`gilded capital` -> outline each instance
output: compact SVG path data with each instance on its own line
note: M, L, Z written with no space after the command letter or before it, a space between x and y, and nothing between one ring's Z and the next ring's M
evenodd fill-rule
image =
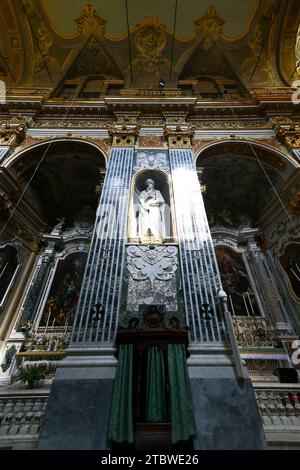
M5 124L0 125L0 145L3 146L16 146L20 144L24 139L26 135L26 130L27 128L26 124L22 123L15 125L9 123L5 123Z
M300 126L296 124L294 124L288 123L290 124L284 123L285 124L279 123L281 124L276 125L275 130L276 134L283 144L287 146L289 150L295 149L296 148L300 148Z
M167 140L169 148L171 149L178 148L190 148L192 147L194 132L194 127L183 129L179 126L178 126L174 129L172 129L166 128L164 132L166 140Z
M108 130L109 134L112 139L112 146L121 147L131 147L135 145L137 138L139 134L140 126L130 127L124 125L121 127L117 127L109 126Z

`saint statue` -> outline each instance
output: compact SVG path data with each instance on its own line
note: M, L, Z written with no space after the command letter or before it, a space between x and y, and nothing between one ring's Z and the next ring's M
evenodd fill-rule
M142 191L139 197L139 226L138 233L139 237L165 237L165 227L164 208L165 202L159 190L155 189L155 182L151 179L146 179L146 189Z

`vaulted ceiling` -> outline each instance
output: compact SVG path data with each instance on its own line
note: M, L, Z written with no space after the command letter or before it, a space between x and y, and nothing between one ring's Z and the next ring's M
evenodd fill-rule
M287 86L300 77L300 68L295 66L300 57L299 34L300 13L299 0L201 0L178 0L176 27L174 31L175 0L127 0L130 34L128 39L125 4L125 0L92 0L94 5L86 5L86 0L3 0L0 3L0 78L4 79L9 87L47 87L55 89L64 78L74 78L74 74L100 74L103 79L123 80L125 87L140 87L151 82L150 76L164 78L169 86L177 86L179 80L191 80L196 77L225 74L228 79L237 77L246 88L277 86Z
M203 0L199 1L195 0L179 0L177 3L177 15L178 21L176 27L176 33L179 35L188 36L193 34L195 29L194 23L206 10L212 3L225 22L224 27L224 34L232 38L244 34L259 4L259 0L245 0L241 1L236 9L237 0ZM53 26L59 34L70 36L76 35L77 29L74 18L79 17L81 12L87 3L87 0L72 0L72 15L70 15L70 0L41 0L42 6L46 12ZM143 17L152 16L158 17L168 28L173 29L175 6L175 0L146 0L140 1L132 0L128 0L129 26L133 27L141 21ZM106 32L110 35L115 36L127 35L127 24L126 19L125 0L93 0L91 2L100 15L107 20Z

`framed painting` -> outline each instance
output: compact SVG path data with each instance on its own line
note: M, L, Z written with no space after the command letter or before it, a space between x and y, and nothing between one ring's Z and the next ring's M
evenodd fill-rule
M48 325L54 325L62 328L67 323L70 327L73 323L80 292L81 285L87 258L87 252L76 252L70 254L63 259L59 260L51 285L39 324L39 327L45 327Z
M228 296L229 301L228 304L229 309L233 315L240 316L259 316L260 312L256 300L250 281L242 255L225 246L216 246L215 251L223 287Z

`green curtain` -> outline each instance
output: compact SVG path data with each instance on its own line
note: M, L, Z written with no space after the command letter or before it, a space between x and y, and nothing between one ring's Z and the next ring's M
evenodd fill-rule
M191 392L186 361L185 345L176 344L168 345L168 368L169 374L170 396L171 431L172 437L172 443L176 443L178 441L187 440L191 437L196 435L196 430Z
M133 345L121 345L119 349L119 356L115 380L112 395L110 415L108 430L108 439L120 443L131 443L134 441L132 407L132 373L133 351Z
M147 374L146 403L146 422L152 422L154 423L167 421L166 398L166 386L165 369L163 353L162 349L156 346L148 347Z

